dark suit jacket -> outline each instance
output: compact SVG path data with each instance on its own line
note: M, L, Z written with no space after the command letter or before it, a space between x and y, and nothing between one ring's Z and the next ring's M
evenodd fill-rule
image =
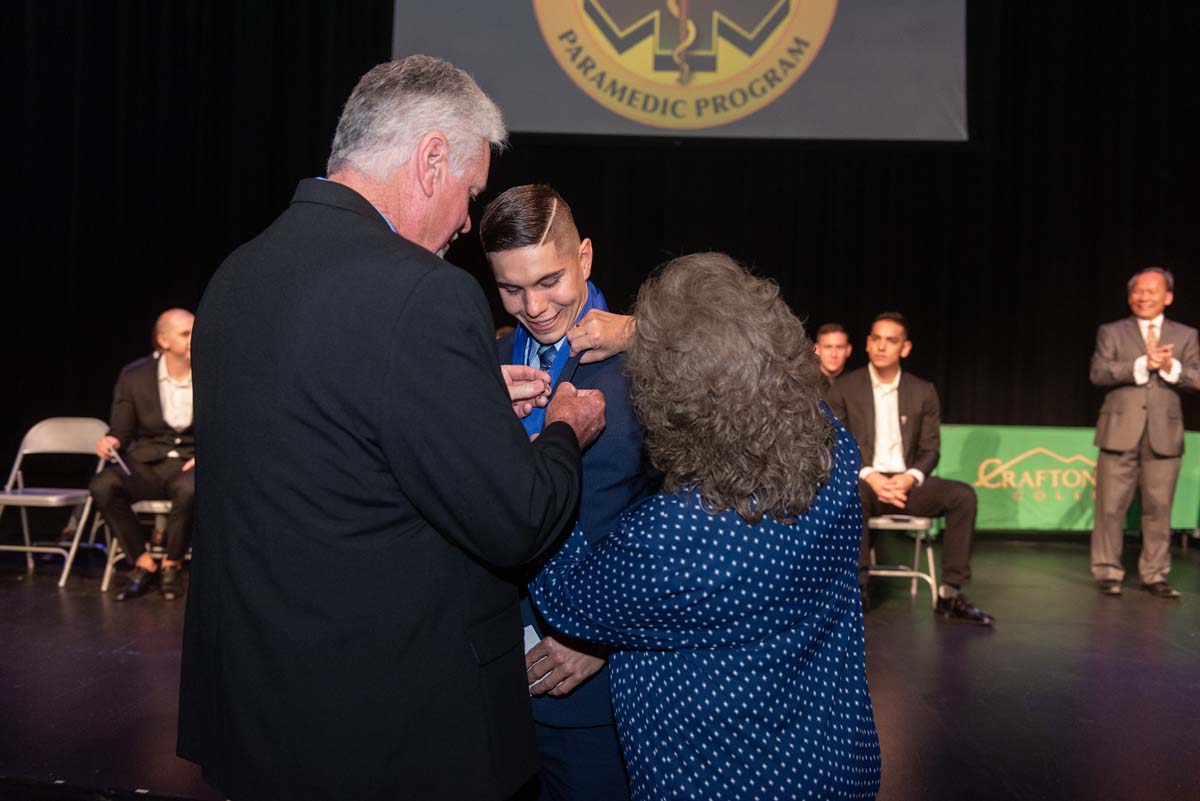
M600 542L614 529L618 518L623 511L656 491L660 480L646 460L641 425L634 411L624 370L626 357L618 355L600 362L579 365L570 381L581 389L601 389L606 399L606 425L602 434L583 455L583 487L577 522L592 544ZM534 718L539 722L560 727L601 725L613 723L609 674L607 666L563 699L543 696L532 699ZM522 600L522 623L533 624L542 636L550 632L535 614L526 594ZM498 341L498 352L501 363L513 363L513 333ZM564 344L561 358L567 358L570 347Z
M108 433L120 441L122 450L131 459L144 463L161 462L171 450L176 450L185 461L194 455L194 425L178 432L164 421L157 376L158 360L152 357L145 357L131 363L122 369L116 383Z
M940 406L935 386L902 369L898 394L898 406L903 452L906 468L919 470L927 476L932 473L940 458ZM840 376L832 386L827 401L835 416L839 418L859 443L863 466L871 466L874 457L875 441L875 408L869 368L863 367Z
M1175 385L1164 381L1157 371L1151 371L1149 383L1140 386L1135 383L1133 362L1147 351L1136 317L1131 316L1099 327L1090 368L1090 380L1096 386L1109 388L1100 411L1094 443L1101 448L1114 451L1126 451L1136 448L1143 432L1148 429L1151 448L1157 455L1170 457L1182 454L1184 446L1184 424L1179 393L1183 390L1195 390L1200 384L1200 349L1197 344L1197 329L1164 318L1159 338L1160 345L1174 344L1174 356L1183 365L1180 377Z
M206 778L233 799L471 799L504 799L536 772L536 751L526 686L517 588L494 571L535 560L573 518L582 474L578 444L569 426L556 422L532 445L513 412L496 362L492 320L477 281L394 233L367 200L339 183L302 180L289 208L262 234L233 253L214 276L198 309L193 346L198 452L196 537L185 628L178 750L203 766Z

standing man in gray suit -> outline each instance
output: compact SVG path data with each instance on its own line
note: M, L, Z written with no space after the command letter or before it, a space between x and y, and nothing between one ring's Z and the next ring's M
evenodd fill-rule
M1143 588L1158 598L1179 599L1180 593L1168 584L1171 509L1184 446L1184 429L1179 392L1200 386L1200 351L1195 328L1164 319L1164 309L1173 302L1174 276L1161 267L1150 267L1137 272L1128 282L1128 302L1134 316L1099 326L1089 377L1094 386L1110 387L1100 411L1095 440L1098 448L1095 519L1091 543L1091 570L1103 594L1120 595L1123 572L1121 556L1124 519L1135 489L1141 490L1143 545L1139 561L1139 574Z

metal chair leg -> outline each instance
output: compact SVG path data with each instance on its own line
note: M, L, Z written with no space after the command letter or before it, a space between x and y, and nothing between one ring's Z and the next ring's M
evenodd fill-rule
M930 579L931 592L931 602L933 607L936 608L937 597L938 591L932 541L928 538L926 541L926 551L929 570L929 576L934 577Z
M106 564L101 585L101 592L107 592L109 588L115 569L115 565L118 560L124 556L118 540L112 532L110 527L105 522L104 529L107 543Z
M109 588L114 571L116 561L123 556L123 553L115 541L110 544L109 553L107 554L105 571L102 579L101 592L107 592Z
M19 509L25 546L29 548L32 546L27 516L27 511L25 507L20 507ZM32 573L35 568L32 552L27 550L26 555L27 570Z
M92 499L89 495L82 508L69 551L66 557L61 577L58 583L59 588L65 587L70 574L77 551L81 540L86 519L92 505Z

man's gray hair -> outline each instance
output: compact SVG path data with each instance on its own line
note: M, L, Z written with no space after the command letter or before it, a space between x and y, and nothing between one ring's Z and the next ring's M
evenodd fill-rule
M1165 284L1166 291L1173 292L1174 288L1174 276L1169 270L1156 266L1139 269L1127 282L1127 294L1132 294L1135 283L1140 276L1146 274L1156 274L1161 275Z
M479 142L485 140L497 149L504 146L507 134L500 110L466 72L441 59L422 55L415 55L375 66L362 77L347 100L338 123L327 165L327 175L351 168L382 182L412 157L421 138L429 132L438 131L445 135L449 144L449 164L453 173L461 175L466 165L481 157Z

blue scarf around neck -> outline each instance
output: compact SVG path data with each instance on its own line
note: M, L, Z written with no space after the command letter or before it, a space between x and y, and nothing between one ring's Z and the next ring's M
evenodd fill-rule
M575 321L575 324L592 309L608 311L605 298L598 288L589 280L587 284L587 299ZM527 348L531 337L524 326L518 325L515 332L513 348L512 363L525 364ZM563 370L569 359L569 343L564 343L550 368L551 386L556 387ZM545 407L535 407L531 413L521 421L528 434L540 433L544 425Z

